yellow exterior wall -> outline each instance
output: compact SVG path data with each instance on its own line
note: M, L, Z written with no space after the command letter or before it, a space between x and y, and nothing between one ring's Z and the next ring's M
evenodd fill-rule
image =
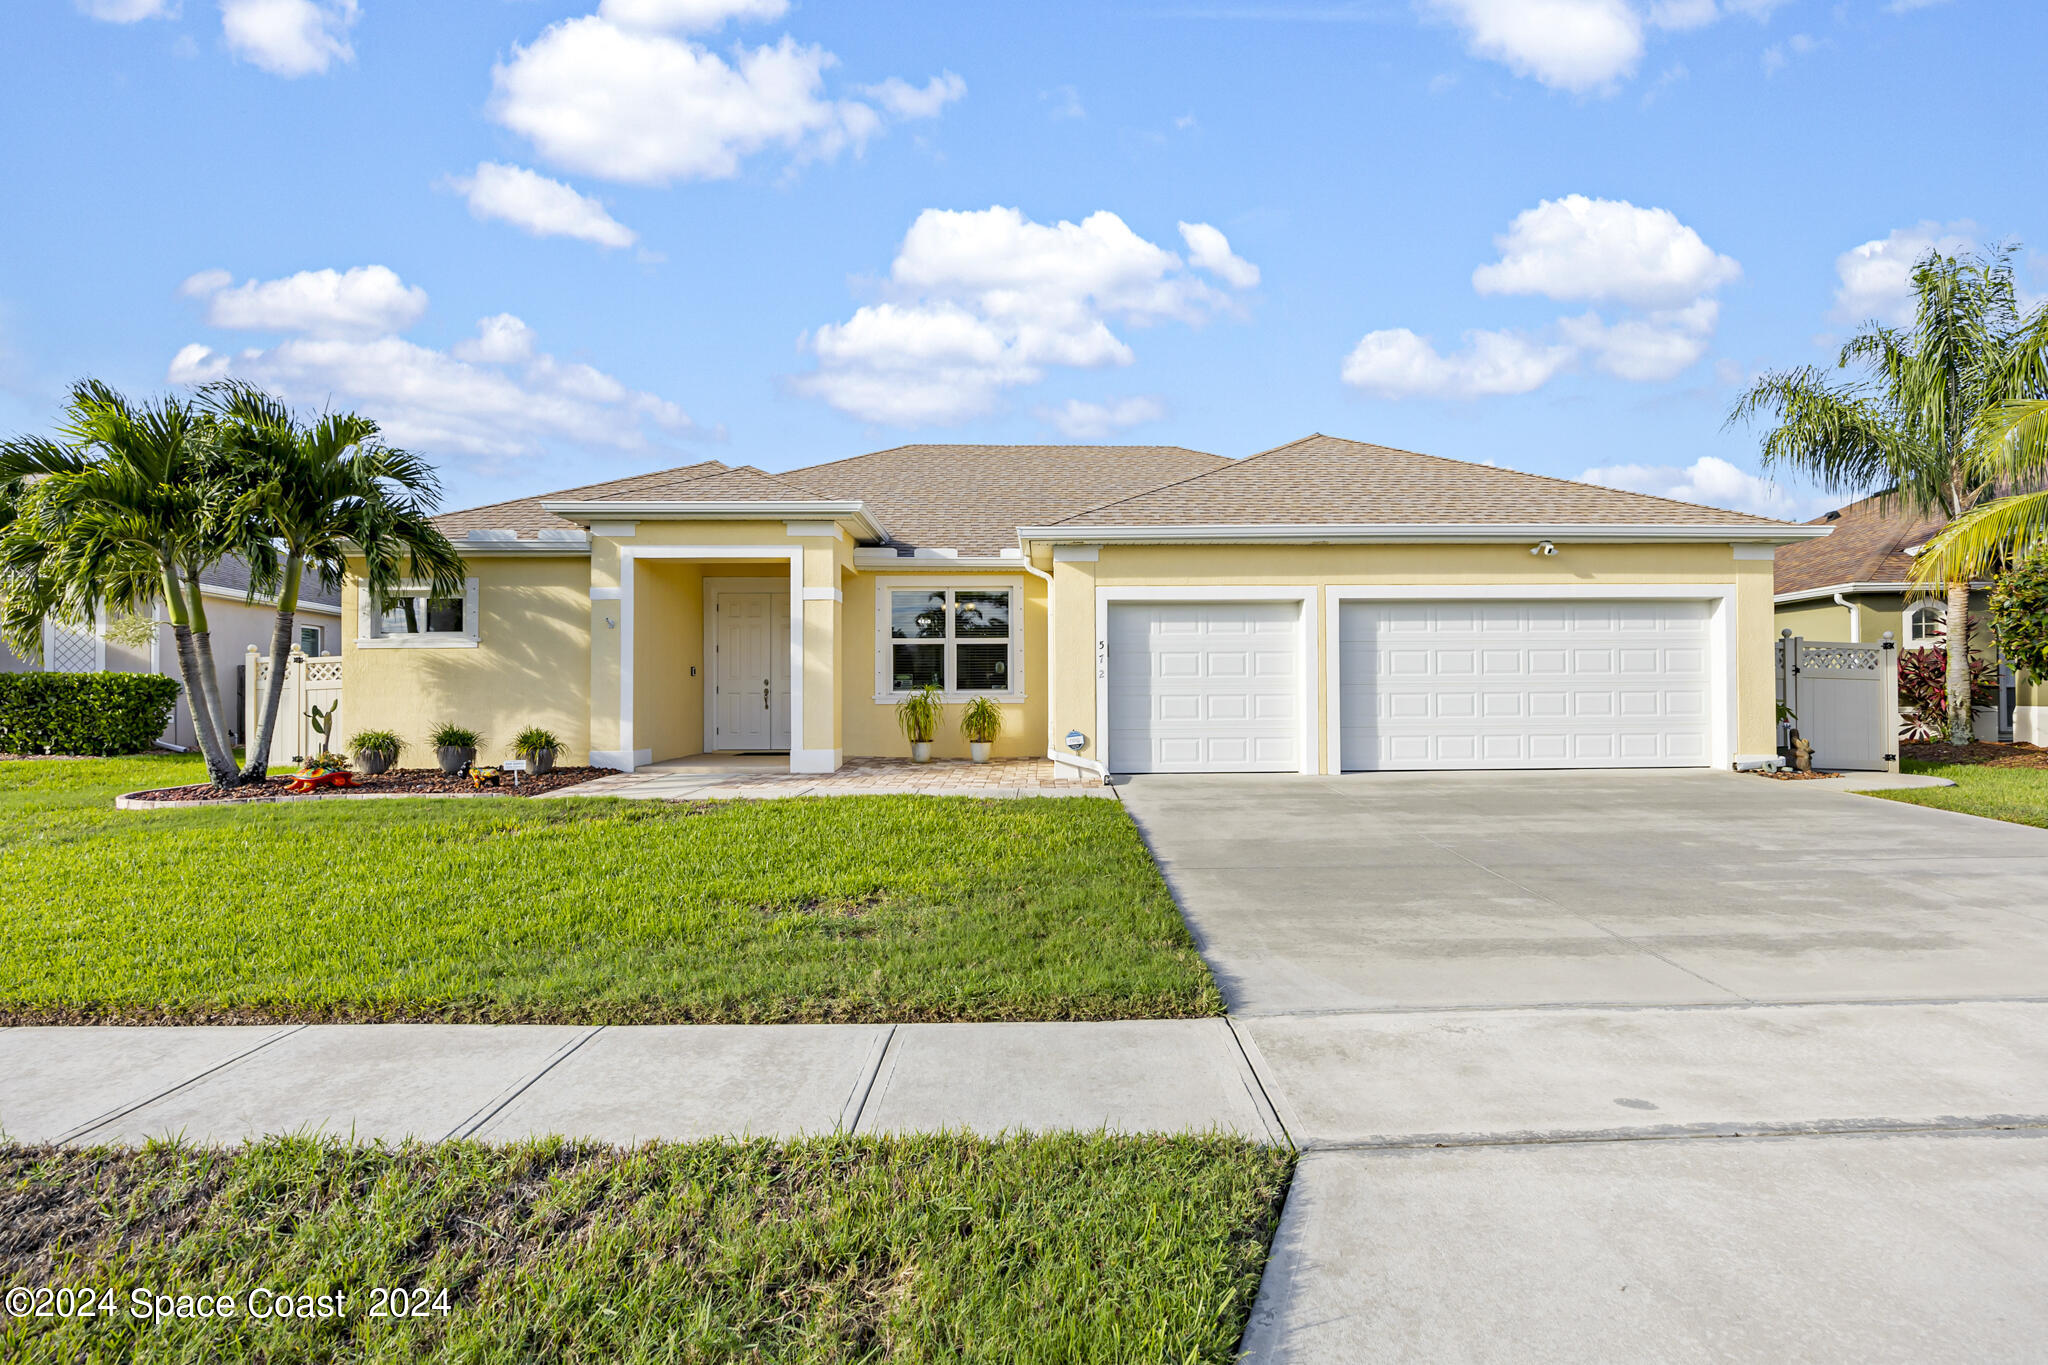
M1285 586L1317 589L1307 607L1313 614L1317 647L1315 767L1326 769L1331 700L1324 679L1332 651L1322 589L1338 586L1506 586L1733 584L1737 659L1737 723L1730 743L1736 753L1769 754L1775 750L1772 566L1768 559L1737 559L1728 544L1658 545L1561 545L1557 557L1533 560L1526 545L1207 545L1101 546L1098 561L1055 563L1056 703L1047 727L1054 738L1078 728L1088 739L1082 756L1096 756L1101 719L1094 713L1097 677L1095 595L1098 587Z
M345 729L386 728L396 731L412 747L403 762L412 767L432 764L427 734L437 723L454 722L480 731L479 759L497 761L511 757L511 742L518 731L532 724L552 729L564 744L557 761L568 767L588 762L590 658L588 568L582 557L473 557L468 573L478 580L478 645L474 648L358 648L360 578L352 575L342 587L342 642Z
M691 561L636 560L636 657L635 720L638 745L650 750L653 762L703 753L704 662L703 653L703 566Z
M1775 606L1776 626L1812 640L1847 641L1849 637L1849 611L1826 597ZM1908 599L1901 594L1871 594L1852 594L1849 599L1859 604L1861 642L1878 642L1888 630L1902 647L1906 647L1903 618ZM1989 653L1994 643L1988 619L1988 593L1973 592L1971 598L1971 636L1973 647Z
M1023 653L1023 701L1001 703L1005 725L991 752L997 757L1044 757L1047 747L1048 687L1051 675L1047 649L1047 584L1019 567L994 570L958 569L920 563L915 572L856 572L843 580L841 671L846 755L908 757L909 747L896 724L893 699L879 701L878 666L887 664L887 640L878 637L877 602L879 592L890 583L970 588L1021 582L1023 603L1013 630L1020 630ZM961 705L949 704L934 742L933 754L940 758L968 758L968 744L958 729Z

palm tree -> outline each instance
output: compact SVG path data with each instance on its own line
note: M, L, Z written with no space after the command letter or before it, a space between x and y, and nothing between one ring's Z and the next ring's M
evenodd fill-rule
M300 591L307 571L329 586L339 583L353 554L365 562L362 590L381 603L403 579L424 582L435 596L459 595L467 569L459 553L429 519L440 487L432 468L414 454L380 443L378 424L354 413L327 414L305 424L273 396L242 382L227 381L202 388L200 403L222 421L220 488L228 491L218 514L251 566L251 591L274 592L277 607L271 654L273 665L255 733L249 741L242 778L260 782L266 774Z
M171 397L135 405L105 384L89 380L74 384L55 440L32 436L0 441L0 633L24 657L39 658L44 620L88 625L109 608L140 615L160 599L167 609L198 742L212 781L225 787L237 781L227 717L220 700L200 576L229 552L208 521L207 508L218 492L209 482L218 433L211 415Z
M1913 564L1913 580L1936 582L1952 577L1983 579L2033 553L2048 551L2048 401L2031 400L2006 404L1993 416L1983 475L1999 490L2017 490L1973 508L1929 541Z
M1881 506L1952 520L1963 519L1995 486L1991 454L2000 441L2006 404L2048 396L2048 310L2019 317L2009 247L1983 256L1951 257L1932 251L1918 262L1911 277L1917 298L1914 324L1906 330L1870 323L1842 347L1836 368L1861 367L1867 377L1841 384L1814 366L1766 374L1734 405L1729 423L1770 415L1776 423L1763 439L1763 467L1789 467L1838 494L1880 489ZM1938 582L1946 589L1947 733L1951 744L1970 743L1973 729L1968 665L1970 574L1956 571L1958 561L1944 560Z

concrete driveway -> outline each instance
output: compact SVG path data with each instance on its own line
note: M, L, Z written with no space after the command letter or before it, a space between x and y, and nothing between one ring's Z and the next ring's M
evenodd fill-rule
M2048 1334L2048 833L1801 784L1715 773L1625 772L1130 779L1119 791L1151 843L1229 999L1238 1040L1302 1158L1245 1344L1246 1361L2034 1360Z
M1799 784L1701 770L1288 776L1131 777L1119 790L1158 858L1236 1014L1526 1005L1714 1004L1748 1001L1967 999L2048 993L2048 832Z

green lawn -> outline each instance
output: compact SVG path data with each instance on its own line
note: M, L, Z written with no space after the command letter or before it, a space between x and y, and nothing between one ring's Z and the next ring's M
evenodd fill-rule
M505 1148L466 1144L379 1149L283 1138L238 1151L160 1146L141 1151L0 1147L0 1277L10 1286L62 1286L112 1296L114 1315L91 1319L0 1316L0 1359L27 1361L749 1361L1230 1362L1250 1307L1292 1165L1292 1154L1230 1140L1073 1135L992 1141L955 1136L642 1146L632 1151L544 1142ZM157 1320L134 1316L135 1289L155 1295L232 1295L231 1320ZM251 1317L256 1292L342 1297L326 1320ZM421 1316L371 1317L376 1287L414 1289Z
M873 796L677 806L620 800L395 800L117 813L109 802L120 791L204 780L194 759L0 762L0 1024L99 1020L868 1021L1180 1017L1221 1013L1221 999L1128 815L1114 802Z
M1951 810L2009 822L2048 827L2048 769L1991 767L1980 764L1944 764L1904 760L1900 770L1952 779L1955 787L1912 789L1871 793L1885 799Z

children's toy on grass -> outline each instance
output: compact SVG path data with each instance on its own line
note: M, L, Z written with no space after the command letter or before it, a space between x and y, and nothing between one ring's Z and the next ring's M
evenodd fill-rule
M304 794L322 788L343 788L355 785L353 775L343 757L331 754L323 754L303 760L300 769L291 776L287 789L291 794Z

